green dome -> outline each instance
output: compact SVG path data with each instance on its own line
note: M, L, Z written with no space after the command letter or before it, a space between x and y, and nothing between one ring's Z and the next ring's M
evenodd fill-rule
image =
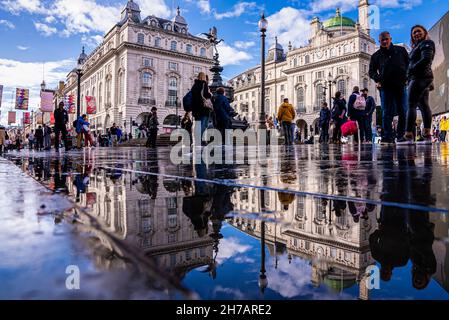
M355 27L356 23L351 19L346 17L342 17L340 11L340 9L337 9L335 17L329 19L323 22L323 27L327 29L327 28L340 27L340 26L347 27Z

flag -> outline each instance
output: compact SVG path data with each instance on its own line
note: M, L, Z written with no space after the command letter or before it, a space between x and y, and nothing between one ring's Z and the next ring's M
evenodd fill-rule
M0 85L0 109L1 107L2 99L3 89L3 85Z
M53 92L41 91L41 105L40 107L41 111L46 112L51 112L54 110L53 97Z
M96 106L95 97L91 96L86 96L87 108L87 114L95 114L96 112Z
M23 115L23 124L31 124L31 121L30 112L25 112Z
M36 124L41 125L43 124L43 113L40 112L36 114Z
M64 106L68 113L70 114L74 114L76 110L75 109L75 100L74 95L66 95L68 94L64 95Z
M55 121L54 114L52 111L50 114L50 124L55 124Z
M15 108L19 110L28 110L29 94L29 90L27 89L20 88L16 88L16 104Z
M16 112L14 111L9 111L8 114L8 124L12 124L16 122Z

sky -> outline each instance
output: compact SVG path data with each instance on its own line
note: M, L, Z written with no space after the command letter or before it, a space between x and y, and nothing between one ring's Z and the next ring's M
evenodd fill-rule
M59 80L65 80L66 75L74 66L82 46L86 46L86 53L92 51L102 38L120 19L120 13L127 0L0 0L0 85L4 85L0 122L5 124L7 111L12 107L12 93L15 87L30 88L30 109L37 109L39 102L39 88L44 76L48 87L55 88ZM142 18L151 14L164 18L171 18L175 15L178 4L189 25L189 32L194 35L206 32L213 26L217 27L219 37L225 40L219 47L221 61L224 68L223 75L226 80L258 64L260 60L260 34L257 23L264 11L268 21L267 41L269 45L274 43L275 35L286 49L289 41L296 47L306 44L308 39L310 30L309 25L311 19L316 16L323 20L334 16L336 8L340 7L344 16L357 20L357 10L358 0L292 0L260 1L220 0L133 0L140 5ZM422 24L430 29L449 9L449 0L371 0L370 3L379 9L380 19L379 30L373 30L374 35L382 30L390 30L395 42L409 43L409 31L412 24Z

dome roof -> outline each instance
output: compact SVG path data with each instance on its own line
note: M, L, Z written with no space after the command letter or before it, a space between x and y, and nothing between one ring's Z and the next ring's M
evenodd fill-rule
M273 43L272 46L270 46L269 50L272 50L276 48L278 50L283 50L283 48L281 44L279 43L275 44L277 43Z
M187 23L185 19L185 18L180 15L180 9L178 6L177 10L177 14L174 18L173 20L175 23L182 24L186 25Z
M327 29L328 28L339 27L343 26L344 27L355 27L356 23L355 21L349 18L341 16L341 13L339 7L336 11L336 13L335 17L329 19L323 22L323 27Z
M140 11L140 8L137 3L133 2L133 0L129 0L127 4L124 9L129 9L133 11Z

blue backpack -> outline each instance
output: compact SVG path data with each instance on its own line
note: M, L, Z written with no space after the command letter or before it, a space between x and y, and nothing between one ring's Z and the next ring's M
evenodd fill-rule
M185 112L191 112L193 109L193 96L192 91L189 91L183 98L183 107Z

